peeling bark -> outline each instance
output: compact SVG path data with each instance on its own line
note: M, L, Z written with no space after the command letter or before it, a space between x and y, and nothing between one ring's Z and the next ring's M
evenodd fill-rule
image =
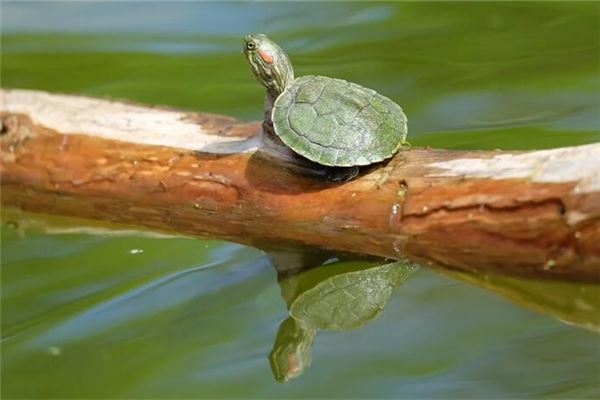
M260 144L254 135L260 130L260 122L242 123L228 117L172 110L90 98L17 90L2 90L0 109L2 120L1 154L2 202L32 211L128 223L189 234L216 237L248 244L293 242L395 258L405 257L442 269L503 273L583 281L600 281L600 162L600 144L531 152L465 151L414 149L400 153L386 163L369 168L358 178L344 184L327 183L303 176L289 166L289 162L259 148Z

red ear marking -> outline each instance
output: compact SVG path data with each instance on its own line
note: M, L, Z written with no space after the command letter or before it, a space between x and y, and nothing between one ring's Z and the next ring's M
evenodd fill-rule
M258 49L258 53L262 60L266 63L270 64L273 62L273 58L271 54L266 51L262 49Z

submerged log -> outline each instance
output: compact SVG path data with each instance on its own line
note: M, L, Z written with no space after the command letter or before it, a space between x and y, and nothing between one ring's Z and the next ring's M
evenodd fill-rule
M321 181L298 173L284 156L259 147L260 122L245 123L223 116L166 109L107 100L23 90L1 90L0 111L2 122L1 153L2 202L25 210L126 223L187 234L215 237L257 246L267 243L299 243L394 258L406 258L441 269L501 273L595 282L600 281L600 144L539 151L460 151L419 148L401 152L387 163L366 169L357 179L341 184Z

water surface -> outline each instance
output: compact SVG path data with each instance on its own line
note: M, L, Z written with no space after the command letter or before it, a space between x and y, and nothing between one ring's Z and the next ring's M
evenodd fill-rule
M287 308L270 258L259 250L220 241L172 237L153 237L140 233L54 233L3 217L2 234L2 396L14 398L253 397L388 397L400 398L511 397L599 398L600 350L598 335L514 304L492 292L444 277L422 267L393 293L382 314L362 328L343 332L322 330L314 337L312 366L301 376L285 384L275 383L267 360L279 323L287 317ZM409 137L415 145L470 149L534 149L589 143L599 141L600 3L553 2L509 3L377 3L95 2L2 2L2 86L112 97L231 115L248 120L260 119L263 93L241 56L241 36L251 32L267 32L289 52L298 75L321 74L350 80L375 89L400 103L409 117Z

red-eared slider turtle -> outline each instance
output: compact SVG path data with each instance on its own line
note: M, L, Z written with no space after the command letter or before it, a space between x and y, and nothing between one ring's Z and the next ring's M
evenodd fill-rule
M264 34L247 35L244 40L244 53L253 72L261 84L267 88L265 107L265 119L263 126L267 138L277 143L277 138L297 154L317 164L328 167L341 167L342 174L329 175L333 180L347 180L357 175L358 167L380 162L390 157L406 143L407 119L401 108L396 103L372 90L347 81L321 76L304 76L296 79L288 55Z

